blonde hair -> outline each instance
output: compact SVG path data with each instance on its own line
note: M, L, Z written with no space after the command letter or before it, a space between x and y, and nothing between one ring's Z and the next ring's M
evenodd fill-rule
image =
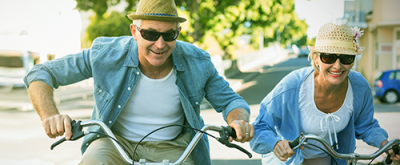
M315 63L315 62L318 57L318 56L315 51L310 51L309 55L308 56L308 60L312 62L309 63L313 66L314 70L319 70L319 67L318 69Z

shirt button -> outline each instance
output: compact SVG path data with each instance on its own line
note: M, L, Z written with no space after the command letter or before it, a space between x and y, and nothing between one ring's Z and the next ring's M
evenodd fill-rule
M118 104L118 108L121 108L120 104L119 106Z
M102 91L100 88L99 92L101 93Z
M137 72L137 75L139 75L139 72Z
M128 90L131 90L130 86L129 88L128 86Z
M86 146L90 145L88 144L90 143L86 143Z
M112 122L113 121L109 121L110 125Z
M194 103L197 105L200 103L196 102Z

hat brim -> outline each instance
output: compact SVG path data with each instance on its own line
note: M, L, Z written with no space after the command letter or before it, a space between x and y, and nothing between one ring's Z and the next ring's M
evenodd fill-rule
M130 14L132 15L128 15L129 19L134 20L154 20L161 21L174 22L176 21L181 23L186 21L186 18L170 16L160 16L146 15L142 15Z
M342 54L354 55L358 55L362 54L360 51L360 53L353 51L355 50L342 48L338 49L333 49L335 50L328 48L324 47L324 48L319 47L319 48L314 47L316 46L308 46L308 49L313 52L325 53Z

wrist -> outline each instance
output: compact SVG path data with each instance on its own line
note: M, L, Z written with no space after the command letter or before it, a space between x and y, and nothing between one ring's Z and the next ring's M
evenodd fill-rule
M388 143L388 140L385 140L381 142L380 148L381 148Z

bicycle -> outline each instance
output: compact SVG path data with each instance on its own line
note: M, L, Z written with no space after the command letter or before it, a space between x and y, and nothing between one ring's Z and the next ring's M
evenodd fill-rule
M178 165L183 163L188 157L203 135L205 132L205 134L214 138L221 143L226 146L230 148L235 148L248 155L249 158L251 158L252 154L243 148L235 144L229 142L229 136L236 138L236 132L232 127L228 126L223 126L207 125L203 126L200 130L194 129L198 131L192 139L188 145L185 150L176 162L170 163L168 159L165 159L161 162L148 162L147 163L145 159L141 159L137 162L131 159L128 155L125 148L119 143L115 136L109 128L101 121L94 120L82 121L77 121L73 120L71 123L72 129L72 135L69 141L75 141L90 133L95 133L99 134L104 135L112 139L112 141L118 152L127 164L138 165ZM82 131L83 127L93 126L98 125L105 133L95 132ZM140 144L141 141L152 133L161 129L172 126L177 126L188 127L181 125L170 125L163 127L159 128L151 132L144 137L137 143L136 147ZM51 145L50 149L53 150L57 146L62 143L66 141L65 136L59 140ZM208 130L219 132L220 137L219 138L207 133ZM135 149L133 155L135 154L136 148ZM195 129L190 127L188 128Z
M334 157L340 159L346 159L347 164L350 165L356 165L359 159L360 160L372 160L369 164L377 157L387 151L391 149L393 149L395 153L399 153L400 139L397 138L393 139L386 144L374 153L369 155L360 154L356 153L344 154L337 153L329 144L326 140L318 136L310 134L304 135L304 133L300 133L302 134L293 141L294 142L289 143L289 146L294 150L298 149L302 145L308 145L307 141L310 140L314 140L322 144L327 151L317 146L315 147L317 147L325 152L332 157ZM385 161L388 164L392 164L392 159L391 161L390 156L388 153L388 156ZM338 163L335 160L336 164Z

